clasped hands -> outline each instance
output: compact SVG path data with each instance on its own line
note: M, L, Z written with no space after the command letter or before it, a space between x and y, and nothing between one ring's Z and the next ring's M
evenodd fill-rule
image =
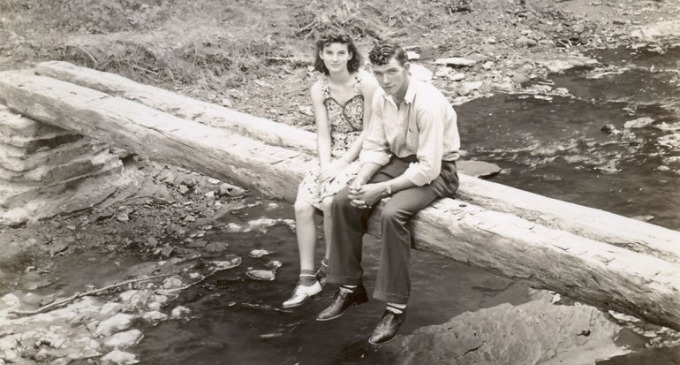
M383 190L379 184L365 184L360 181L353 180L348 187L348 197L352 206L359 209L367 209L375 204L377 201L381 199Z

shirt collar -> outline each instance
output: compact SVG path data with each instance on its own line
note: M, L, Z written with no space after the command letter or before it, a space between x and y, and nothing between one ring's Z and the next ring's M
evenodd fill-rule
M407 89L406 93L404 97L404 102L405 102L409 104L413 103L416 93L418 87L417 85L417 81L415 80L411 77L409 81L409 85ZM394 100L392 96L384 92L384 89L383 92L383 97L387 100Z
M405 95L404 100L405 102L410 104L414 101L416 93L417 87L416 83L418 83L412 77L409 82L409 86Z

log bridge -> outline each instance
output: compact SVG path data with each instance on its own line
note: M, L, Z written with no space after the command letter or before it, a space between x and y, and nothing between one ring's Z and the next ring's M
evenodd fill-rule
M413 223L416 248L434 252L471 265L498 271L509 277L525 279L537 287L551 290L591 305L632 315L652 323L680 330L680 232L603 211L553 199L462 174L460 189L455 199L441 199L418 214ZM313 133L135 82L120 76L75 66L69 63L52 61L39 64L34 69L0 72L0 101L13 111L31 119L110 143L154 160L184 167L213 177L236 182L275 198L294 201L297 186L304 173L315 161L315 137ZM371 233L379 236L373 217Z

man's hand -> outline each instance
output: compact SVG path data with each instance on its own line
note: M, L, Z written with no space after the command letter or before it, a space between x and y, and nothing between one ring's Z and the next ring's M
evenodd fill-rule
M379 201L384 190L381 184L360 184L353 182L349 185L348 196L350 200L350 204L355 207L361 209L366 209L372 206Z

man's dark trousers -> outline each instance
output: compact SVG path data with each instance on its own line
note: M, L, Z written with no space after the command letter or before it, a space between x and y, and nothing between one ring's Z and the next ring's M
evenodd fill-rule
M437 199L451 196L457 190L459 183L455 161L443 161L440 175L429 184L396 192L384 207L381 218L382 248L374 295L375 299L400 304L406 304L410 295L411 284L410 277L410 254L412 239L408 224L413 216ZM374 208L361 209L351 206L348 197L348 188L344 188L334 198L332 208L332 241L330 255L328 282L349 285L358 285L362 283L363 270L361 265L362 257L362 239L367 230L368 220ZM382 167L368 183L383 182L399 176L408 168L410 163L417 162L417 157L398 158L393 156L388 164Z

